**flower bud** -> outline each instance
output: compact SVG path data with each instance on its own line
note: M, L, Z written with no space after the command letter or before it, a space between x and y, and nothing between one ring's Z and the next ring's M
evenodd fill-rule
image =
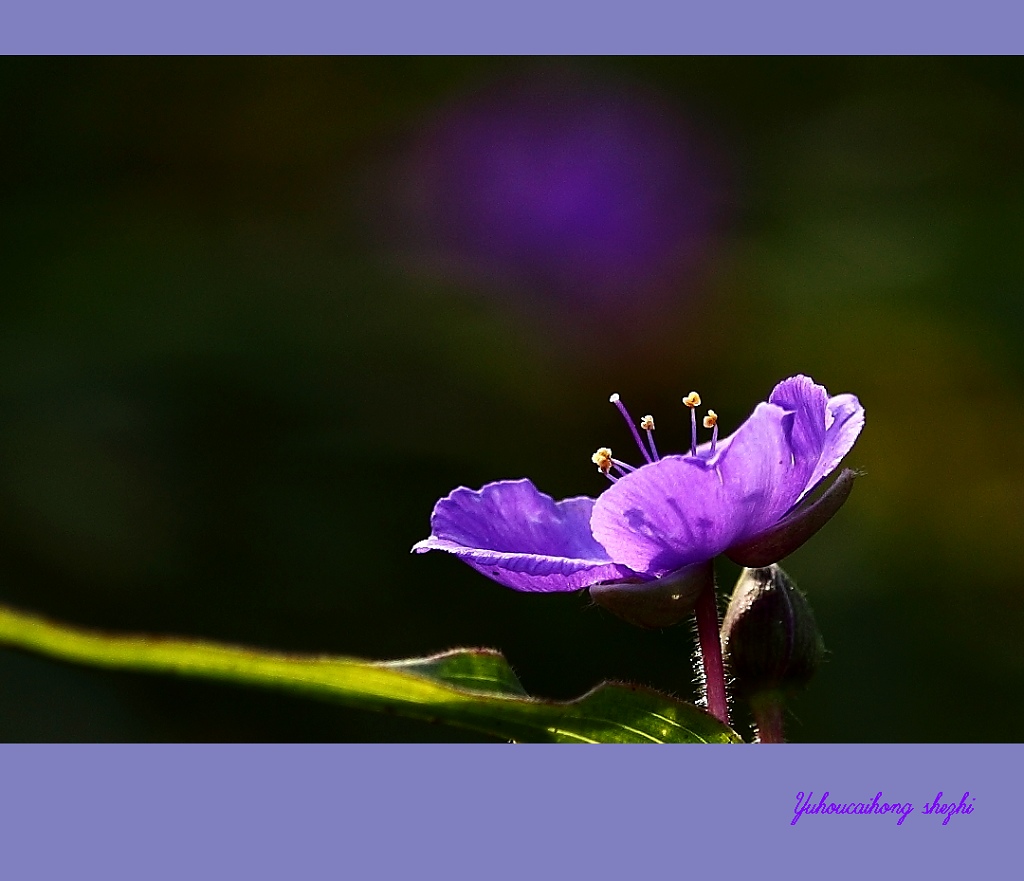
M744 569L736 585L722 625L722 645L727 667L733 679L733 688L735 695L755 702L771 696L783 696L796 691L808 683L822 659L824 646L811 609L805 597L780 567L772 565L764 568Z

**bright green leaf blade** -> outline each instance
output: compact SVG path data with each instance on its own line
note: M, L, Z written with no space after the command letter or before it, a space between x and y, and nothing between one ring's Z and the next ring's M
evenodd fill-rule
M280 689L371 710L387 710L411 717L441 722L522 742L638 742L650 743L741 742L734 732L700 709L647 688L605 683L575 701L561 702L528 697L502 654L491 650L467 649L421 659L378 663L342 657L288 655L183 639L114 635L65 626L0 606L0 643L63 660L109 668L172 674Z
M487 692L525 697L527 693L501 653L491 649L461 649L425 658L376 663L375 666L406 671L448 683L466 691Z

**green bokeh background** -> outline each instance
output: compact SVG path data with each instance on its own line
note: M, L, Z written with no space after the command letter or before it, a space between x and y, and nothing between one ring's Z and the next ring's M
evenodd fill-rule
M454 487L526 475L555 497L602 491L588 456L601 443L627 448L629 438L606 396L617 390L635 411L656 414L662 451L687 443L679 397L695 387L730 431L781 378L801 371L864 402L868 424L848 462L865 472L844 510L785 566L809 596L831 655L788 718L792 741L1018 741L1024 738L1024 587L1019 556L1024 532L1024 64L1018 59L587 59L562 62L577 73L648 89L712 132L734 172L730 211L713 255L681 294L652 312L641 302L546 301L414 269L382 236L375 190L382 163L446 103L492 80L535 68L532 59L423 59L2 61L0 81L0 601L85 626L201 637L269 648L389 659L478 644L502 649L531 693L569 699L604 679L634 680L692 697L692 630L636 631L577 595L518 595L443 555L410 556L436 499ZM460 731L231 687L89 670L0 649L0 738L5 740L222 741L464 740ZM724 562L718 569L724 593L738 571Z

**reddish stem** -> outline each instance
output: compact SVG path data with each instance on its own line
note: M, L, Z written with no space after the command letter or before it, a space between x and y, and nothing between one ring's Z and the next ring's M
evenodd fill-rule
M710 713L725 724L729 724L728 705L720 638L720 626L713 576L698 598L695 607L695 612L701 658L704 672L704 685L707 708Z

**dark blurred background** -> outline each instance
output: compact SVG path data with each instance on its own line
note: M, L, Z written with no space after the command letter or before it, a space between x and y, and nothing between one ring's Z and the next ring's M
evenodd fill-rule
M410 556L436 499L458 486L526 476L557 498L603 490L589 456L601 444L637 458L608 394L618 391L635 416L655 414L661 452L685 449L689 430L680 397L697 388L729 433L780 379L800 371L865 403L867 426L847 463L866 472L839 516L785 565L812 601L831 656L788 719L794 741L1017 741L1023 739L1024 346L1024 63L1017 59L354 59L5 60L0 63L0 601L78 625L204 638L283 650L393 659L475 644L502 649L531 693L569 699L607 678L640 681L691 698L691 628L639 632L577 595L524 595L498 586L445 555ZM0 739L38 741L462 740L464 732L241 688L74 667L0 649ZM723 597L738 569L718 564Z

